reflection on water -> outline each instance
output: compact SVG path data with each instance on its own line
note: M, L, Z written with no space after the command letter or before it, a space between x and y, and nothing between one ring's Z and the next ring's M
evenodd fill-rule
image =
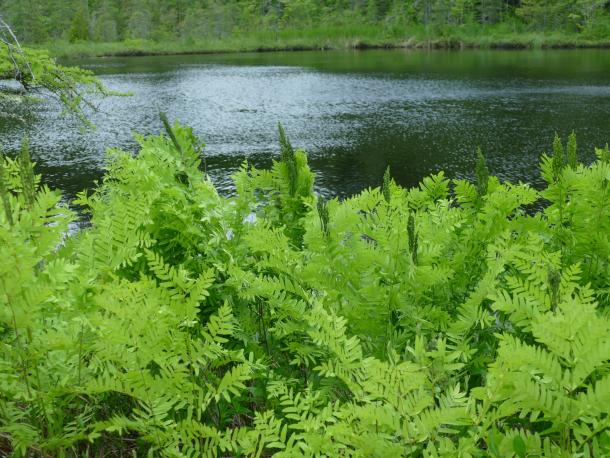
M208 171L222 190L230 191L230 176L245 158L257 165L266 166L277 153L277 122L282 121L294 144L308 150L312 167L318 173L317 186L324 193L345 196L379 184L385 167L390 164L394 178L403 185L415 185L423 176L444 169L449 177L469 176L473 168L475 147L480 145L487 154L492 171L503 179L538 183L538 155L550 146L555 131L565 135L575 128L585 159L593 158L593 146L606 144L610 117L610 52L603 50L558 51L477 51L457 52L393 51L312 52L197 56L110 58L70 62L93 69L111 89L134 93L133 97L102 100L99 113L91 114L98 130L84 133L73 119L61 119L59 107L47 103L26 128L0 117L0 144L7 150L15 152L22 134L30 135L33 154L47 182L72 196L102 175L105 147L135 148L132 132L151 133L160 131L159 110L192 126L206 143Z

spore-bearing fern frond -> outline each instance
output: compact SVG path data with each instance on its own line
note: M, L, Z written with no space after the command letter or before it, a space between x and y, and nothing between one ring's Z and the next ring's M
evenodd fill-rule
M0 198L2 201L4 213L6 219L10 226L14 225L12 210L9 195L9 190L5 160L1 150L0 151Z
M36 181L30 156L29 147L29 139L25 136L22 142L18 159L19 167L19 174L21 182L21 191L23 194L27 207L31 209L35 205L36 185Z
M319 196L317 203L317 210L320 221L321 229L323 234L327 237L329 236L329 215L328 204L323 196Z
M476 163L475 169L476 181L476 185L479 196L483 196L487 194L488 190L489 178L489 170L487 164L486 159L482 152L481 148L477 148L476 153L477 158Z
M294 150L289 140L281 123L278 123L279 138L280 146L280 160L285 166L287 171L289 183L290 194L294 196L297 189L298 171L296 163Z

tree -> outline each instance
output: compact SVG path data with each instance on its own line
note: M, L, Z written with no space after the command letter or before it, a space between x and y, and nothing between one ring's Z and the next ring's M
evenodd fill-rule
M576 0L575 5L577 11L579 16L582 20L582 26L585 28L589 26L594 22L596 18L603 9L607 2L606 0Z
M147 7L146 3L143 1L139 1L134 4L132 15L129 17L128 28L128 34L129 38L143 39L147 39L150 37L152 30L152 20L150 12Z
M106 42L112 42L117 40L119 36L118 31L118 24L116 19L117 13L110 0L105 0L94 13L92 17L92 37L95 41Z
M11 104L20 101L27 93L41 93L55 98L63 105L65 112L73 114L84 123L89 125L84 110L88 108L95 109L94 96L122 95L105 88L92 72L75 67L67 67L59 65L44 51L23 48L10 27L0 17L0 80L10 80L18 82L22 90L16 93L10 91L4 87L0 86L0 102Z
M548 0L521 0L521 4L516 10L517 15L523 18L529 24L536 28L542 29L546 29L559 26L565 24L568 20L568 12L570 7L570 3L566 1Z
M70 32L70 41L85 41L89 39L89 26L88 15L86 9L86 4L81 4L80 8L77 11L72 20Z
M478 8L478 15L480 22L485 23L494 23L500 20L503 4L504 2L501 0L479 0L477 10Z
M44 16L40 3L36 0L24 0L15 2L9 1L3 8L0 13L5 12L10 19L16 34L24 40L28 42L38 42L47 38L47 31L43 20Z
M235 32L256 32L261 30L302 29L353 24L373 23L383 27L404 28L415 25L434 26L455 26L465 24L495 24L505 21L521 21L533 29L544 29L563 27L565 31L576 32L600 23L600 17L608 21L606 6L609 0L0 0L0 13L26 44L59 39L107 41L129 38L164 40L188 39L214 36L220 38Z

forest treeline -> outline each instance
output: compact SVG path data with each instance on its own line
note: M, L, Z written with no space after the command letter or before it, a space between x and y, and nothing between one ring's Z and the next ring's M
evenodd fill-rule
M452 29L474 25L506 25L511 32L527 31L562 30L567 33L582 34L598 38L607 36L610 29L610 3L606 0L227 0L0 0L0 15L8 22L23 41L33 43L57 40L107 42L137 39L162 41L167 40L221 39L225 36L262 30L304 29L313 27L375 24L394 31L416 26L429 28Z

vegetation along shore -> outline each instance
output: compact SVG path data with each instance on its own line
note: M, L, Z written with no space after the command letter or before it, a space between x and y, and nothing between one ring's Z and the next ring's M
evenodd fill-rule
M46 185L31 155L41 163L49 153L48 143L37 152L29 140L39 127L34 116L19 116L41 100L55 99L85 127L101 98L128 95L108 89L91 71L60 65L41 48L47 45L56 56L409 46L450 47L605 46L610 25L606 0L292 0L0 0L0 126L29 126L16 150L0 153L0 456L19 458L134 457L344 457L365 458L610 457L610 148L582 148L574 131L566 138L558 135L537 163L541 187L496 176L482 149L472 148L471 179L450 177L451 156L413 187L399 186L388 167L378 183L343 198L328 199L315 192L316 176L305 151L293 147L282 125L278 125L279 148L266 168L245 161L229 176L234 192L225 196L212 181L206 146L194 130L162 113L155 134L138 121L133 148L108 148L104 163L104 178L72 200ZM564 92L586 108L585 122L593 127L595 101L608 97L606 70L585 72L588 93L567 91L564 83L538 93L561 103ZM502 79L477 92L468 86L429 85L429 91L454 100L469 92L481 99L504 89ZM184 105L175 88L188 79L183 74L156 82L167 90L165 97L149 97L160 104ZM525 72L501 101L512 116L521 109L514 101ZM398 105L397 92L416 92L422 85L378 90ZM88 215L88 225L74 232L75 206ZM239 137L255 136L259 122L240 123ZM544 106L525 133L540 137ZM449 115L464 132L464 113L456 103ZM206 84L205 78L187 80L190 96ZM310 110L305 103L298 122L311 123ZM220 119L223 124L243 107L236 104ZM337 133L345 142L357 136L354 129ZM308 80L303 103L320 80ZM381 149L371 130L359 129L377 148ZM607 133L607 108L601 106L602 131ZM491 101L476 120L493 116ZM346 105L341 96L317 105ZM442 131L425 125L422 131L438 138ZM60 136L67 151L71 142L66 128ZM453 149L459 141L454 130L447 135ZM498 122L490 130L495 136L507 123ZM558 104L573 124L574 112ZM258 86L278 88L265 79ZM364 86L346 85L346 93ZM561 64L561 78L571 66Z
M42 46L50 51L51 55L60 58L76 58L124 56L141 56L251 52L334 50L398 49L545 49L610 48L610 39L575 39L561 33L554 34L530 33L497 35L492 38L484 35L454 33L433 35L427 33L392 37L379 33L353 33L349 30L338 29L334 31L321 30L317 36L306 36L293 31L278 34L274 36L263 34L255 34L248 36L236 36L221 40L212 39L200 41L180 41L160 42L148 40L130 40L106 43L76 42L61 42L47 43Z
M610 19L608 2L597 0L438 0L412 1L372 0L339 1L297 0L289 2L270 0L234 0L223 2L212 0L136 0L121 2L114 0L33 0L26 2L0 0L0 14L25 44L48 48L56 57L80 57L252 51L418 47L433 48L525 48L610 47Z
M0 301L0 453L12 456L201 456L508 457L608 456L610 449L609 306L610 150L600 148L592 165L579 164L575 135L565 143L556 138L551 155L542 155L540 168L546 187L540 192L525 184L502 183L492 176L480 151L474 181L448 180L442 172L425 178L417 188L397 187L388 170L380 188L366 190L350 199L327 201L313 193L314 177L303 151L294 150L280 126L280 157L268 171L245 165L233 178L238 193L222 197L201 168L202 143L186 128L165 119L166 135L138 137L140 154L111 150L106 179L93 193L81 193L78 202L91 213L91 226L70 237L64 236L74 216L58 194L41 185L30 161L26 140L16 160L0 158ZM544 199L545 208L530 216L524 209Z

